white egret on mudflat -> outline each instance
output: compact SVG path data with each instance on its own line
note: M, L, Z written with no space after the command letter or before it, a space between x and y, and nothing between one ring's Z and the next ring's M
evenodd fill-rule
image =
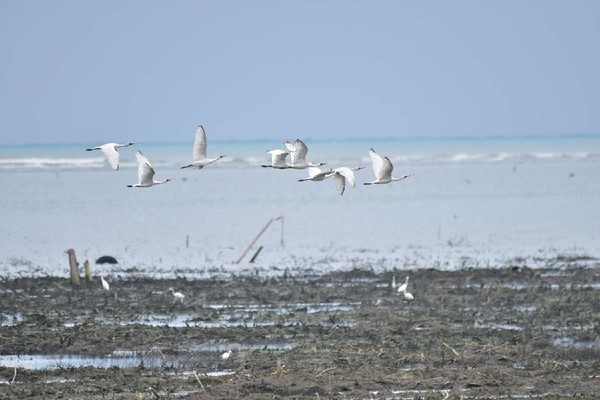
M106 158L112 167L115 171L119 169L119 153L117 148L122 147L127 147L132 145L135 143L130 142L122 144L112 143L107 143L100 146L91 148L87 148L86 151L90 151L99 150L103 152Z
M382 184L386 184L391 182L400 181L409 177L413 175L404 175L398 178L392 177L393 166L391 162L388 157L383 157L376 153L374 149L370 147L369 154L372 160L373 169L376 179L371 182L364 183L364 185Z
M200 169L227 156L225 155L221 155L217 157L213 158L207 158L207 140L205 131L202 125L198 125L196 131L196 135L193 148L193 156L194 162L185 166L180 167L183 169L186 168Z
M409 280L409 276L407 276L404 283L403 284L399 286L397 291L400 293L401 292L405 292L407 289Z
M102 285L105 290L109 291L110 288L108 283L101 274L100 276Z
M185 295L180 292L176 292L172 287L167 290L168 293L169 291L173 294L174 298L174 303L177 302L183 303L183 301L185 297Z
M139 150L136 152L136 156L138 163L138 183L133 185L127 185L127 187L145 188L165 183L171 181L171 179L166 179L158 181L154 180L155 172L147 158Z

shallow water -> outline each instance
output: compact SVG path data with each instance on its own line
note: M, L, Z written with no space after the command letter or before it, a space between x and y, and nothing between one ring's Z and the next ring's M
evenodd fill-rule
M600 212L600 138L554 138L550 139L389 141L337 143L323 142L309 143L311 160L326 160L331 165L365 165L367 169L357 173L358 185L339 197L332 182L297 182L307 171L262 169L257 165L268 160L264 152L278 143L215 143L213 151L235 155L228 160L197 171L180 170L178 166L190 157L190 144L140 146L157 170L156 179L168 177L175 180L160 187L136 190L124 187L137 179L132 149L123 149L121 170L115 173L104 164L102 157L81 151L84 146L20 146L0 149L0 174L2 178L0 234L4 239L0 252L0 274L66 275L68 268L66 249L75 248L80 263L109 254L121 262L116 266L94 267L109 275L145 274L157 276L188 276L195 277L260 272L276 275L312 270L318 273L332 269L348 269L367 266L376 270L432 267L443 269L513 265L546 266L547 260L561 256L600 258L600 225L596 223ZM415 175L402 182L378 186L362 186L373 178L367 151L371 145L394 160L397 174L410 173ZM234 262L269 220L283 214L285 223L273 222L239 265ZM265 246L254 264L247 263L258 246Z

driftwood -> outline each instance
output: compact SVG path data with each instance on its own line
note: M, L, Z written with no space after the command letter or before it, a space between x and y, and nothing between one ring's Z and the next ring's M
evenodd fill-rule
M247 253L271 224L274 221L281 221L282 225L281 236L281 244L283 247L283 214L275 218L271 218L256 236L247 247L240 256L235 262L236 264L240 263ZM255 253L253 260L255 259L262 248Z

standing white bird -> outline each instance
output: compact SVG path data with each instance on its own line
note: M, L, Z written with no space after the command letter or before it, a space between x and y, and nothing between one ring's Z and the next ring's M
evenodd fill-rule
M119 169L119 154L117 148L122 147L127 147L133 145L134 143L131 142L122 144L112 143L107 143L97 147L91 148L87 148L86 151L99 150L103 152L106 158L112 167L115 171Z
M110 288L108 282L104 279L102 275L100 275L102 285L105 290L109 291Z
M414 296L409 292L404 292L404 299L410 301L414 300Z
M273 149L275 150L270 150L265 153L271 154L271 164L264 164L260 166L265 167L269 167L279 169L287 169L292 167L286 162L286 158L289 154L289 152L277 149Z
M232 350L229 350L229 351L222 353L221 357L224 361L230 358L231 354L232 354Z
M346 181L354 187L356 186L356 182L354 172L359 171L365 167L357 167L353 168L343 167L333 169L332 178L334 179L339 195L343 195L345 190Z
M370 182L364 183L364 185L381 184L386 184L391 182L398 181L408 178L413 175L404 175L399 178L392 177L393 166L391 162L388 157L383 157L377 154L373 148L370 147L369 154L372 160L372 164L376 180Z
M127 187L134 187L145 188L165 183L171 181L171 179L166 179L158 181L154 180L155 172L147 158L139 150L136 152L136 156L138 163L138 183L133 185L127 185Z
M408 285L409 280L409 276L407 276L404 283L403 284L399 286L397 291L400 293L401 292L406 292Z
M289 168L298 169L305 169L309 167L319 167L327 163L317 163L307 162L306 157L308 149L304 142L297 138L293 144L286 140L284 144L289 151L290 155L291 163L289 164Z
M397 285L396 284L395 274L392 279L391 287L392 289L396 289Z
M169 288L167 291L173 292L172 293L174 297L174 303L177 302L183 303L183 301L185 297L185 295L180 292L175 292L173 288Z
M226 155L221 155L217 157L213 158L207 158L207 140L205 131L202 125L198 125L196 130L196 134L193 149L193 156L194 162L190 164L180 167L183 168L188 168L201 169L207 165L226 157Z

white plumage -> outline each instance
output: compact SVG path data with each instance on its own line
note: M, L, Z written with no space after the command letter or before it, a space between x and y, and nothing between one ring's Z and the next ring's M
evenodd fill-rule
M207 165L226 157L226 155L221 155L217 157L213 158L207 158L207 140L205 131L202 125L198 125L196 130L196 134L193 149L193 157L194 161L190 164L180 167L183 168L188 168L201 169Z
M108 291L110 288L108 282L104 279L102 275L100 275L102 285L104 289Z
M392 177L393 165L388 157L383 157L376 153L374 149L370 147L369 154L372 160L373 169L376 179L371 182L364 183L364 185L381 184L385 184L396 181L399 181L411 176L412 175L404 175L399 178Z
M127 147L132 145L135 143L130 142L122 144L112 143L107 143L97 147L91 148L87 148L86 151L98 150L102 151L113 169L114 170L119 170L119 154L117 148L122 147Z
M286 162L286 159L289 154L289 152L277 149L273 149L275 150L270 150L265 153L271 154L271 164L263 164L262 167L269 167L279 169L287 169L292 167Z
M353 168L343 167L333 169L332 178L334 179L339 195L343 195L345 190L346 182L348 182L352 187L356 187L356 182L354 172L358 171L365 167L357 167Z
M404 283L403 284L399 286L397 291L400 293L401 292L405 292L407 289L409 280L409 276L407 276Z
M172 292L172 293L174 297L174 303L177 302L183 303L184 297L185 299L185 295L180 292L176 292L173 288L169 288L168 291Z
M296 139L294 143L290 143L287 139L284 144L288 150L290 155L291 162L288 166L289 168L298 169L305 169L311 167L319 167L326 164L324 163L314 163L306 161L306 157L308 152L308 148L304 142L300 139Z
M165 183L171 181L171 179L166 179L158 181L154 180L155 171L146 157L139 150L136 152L136 156L138 163L138 183L133 185L127 185L127 187L134 187L145 188Z

